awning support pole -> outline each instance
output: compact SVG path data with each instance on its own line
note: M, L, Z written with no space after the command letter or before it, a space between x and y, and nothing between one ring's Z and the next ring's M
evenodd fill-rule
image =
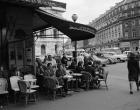
M77 64L77 41L75 41L75 61Z

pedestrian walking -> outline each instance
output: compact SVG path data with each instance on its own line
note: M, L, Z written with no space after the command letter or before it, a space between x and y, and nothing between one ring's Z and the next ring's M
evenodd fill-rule
M134 53L129 53L128 58L127 66L128 70L128 75L130 90L130 94L133 94L133 82L135 82L136 83L137 91L139 91L138 79L139 71L139 63L138 65L136 57Z

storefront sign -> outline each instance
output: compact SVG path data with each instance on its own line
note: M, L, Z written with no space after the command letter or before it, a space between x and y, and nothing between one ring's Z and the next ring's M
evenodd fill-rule
M59 2L55 1L43 0L42 0L44 4L48 6L49 7L57 7L66 9L66 3Z
M94 34L95 34L95 30L91 29L87 27L74 25L72 25L68 28L70 29L79 30L87 32Z
M66 9L66 3L59 2L55 1L45 0L0 0L6 2L19 3L30 3L34 5L43 5L49 7L57 7Z
M45 2L42 2L46 0L0 0L6 2L18 3L22 3L23 2L28 3L39 4L43 4Z
M129 47L130 47L130 42L121 42L120 44L120 48Z

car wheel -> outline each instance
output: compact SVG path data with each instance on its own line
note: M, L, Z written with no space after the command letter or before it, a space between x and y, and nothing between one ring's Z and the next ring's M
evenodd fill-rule
M102 67L105 67L106 65L107 64L102 64Z
M119 58L117 58L118 62L121 62L121 59Z

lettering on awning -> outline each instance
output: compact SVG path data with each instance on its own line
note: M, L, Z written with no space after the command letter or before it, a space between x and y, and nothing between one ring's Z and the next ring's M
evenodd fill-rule
M70 26L69 29L79 30L87 32L94 34L95 34L95 30L91 29L90 28L81 26L77 27L76 26L74 27L75 26Z

